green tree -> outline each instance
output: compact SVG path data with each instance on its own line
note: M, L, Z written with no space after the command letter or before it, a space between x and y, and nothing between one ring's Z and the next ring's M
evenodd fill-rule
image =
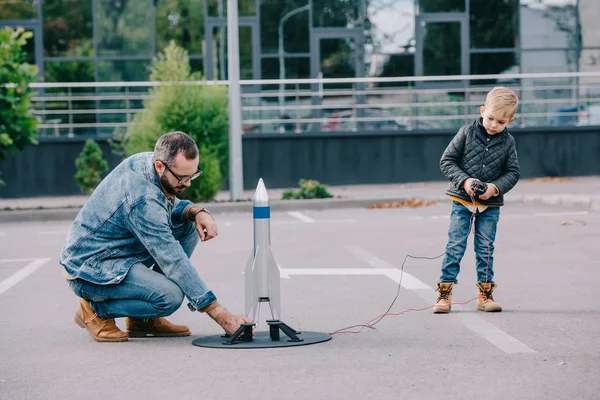
M31 104L31 99L34 93L29 85L36 80L37 72L37 67L24 62L24 56L23 48L32 36L32 32L27 32L22 28L15 29L7 27L0 31L0 84L0 162L4 161L9 154L22 151L27 145L36 144L38 118L34 116Z
M151 97L144 104L144 110L136 115L127 132L117 131L115 135L126 156L145 151L152 151L157 140L162 134L172 131L182 131L190 135L198 145L200 152L200 166L204 172L202 176L191 183L191 187L186 190L181 197L195 201L210 200L217 194L223 183L223 176L227 175L228 155L228 106L226 88L214 85L198 85L193 82L202 80L200 73L192 73L187 52L172 42L155 60L150 77L151 81L157 81L163 83L150 91Z
M75 178L83 193L90 195L102 180L102 176L108 169L108 165L102 156L102 151L96 142L89 138L85 143L84 147L78 158L76 160L76 171Z

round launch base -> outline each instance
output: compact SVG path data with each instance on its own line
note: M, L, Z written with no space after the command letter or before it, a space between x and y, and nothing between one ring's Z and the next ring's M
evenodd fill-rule
M215 348L238 349L265 348L290 347L295 346L304 346L328 341L332 338L329 334L316 332L302 332L296 335L299 340L294 341L283 335L281 336L280 340L272 340L269 332L255 332L251 341L238 340L230 344L228 338L222 335L216 335L198 338L192 341L193 345L202 347Z

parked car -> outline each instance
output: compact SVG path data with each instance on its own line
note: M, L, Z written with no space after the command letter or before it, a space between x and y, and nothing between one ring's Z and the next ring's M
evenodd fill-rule
M364 118L378 118L365 121L357 121L355 111L349 110L331 113L326 116L320 130L327 132L337 131L354 132L359 130L364 131L403 131L419 129L440 129L442 126L434 121L421 121L415 120L411 121L405 117L393 115L390 111L367 109L364 114Z

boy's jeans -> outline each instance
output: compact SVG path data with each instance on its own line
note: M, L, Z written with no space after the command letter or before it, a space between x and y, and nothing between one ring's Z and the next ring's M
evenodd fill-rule
M156 318L171 315L180 307L183 301L184 295L179 286L164 275L153 259L149 256L148 260L143 263L134 264L125 277L119 284L107 285L98 285L79 279L67 281L75 294L84 299L88 300L96 313L103 318L131 317L136 318ZM199 238L194 224L185 224L173 230L174 237L180 242L186 254L191 257ZM153 269L149 268L154 264Z
M453 201L452 208L448 242L446 248L446 252L442 266L442 274L440 278L440 282L457 282L457 277L459 273L461 260L466 250L468 237L470 233L471 225L471 219L473 215L469 209L460 203ZM480 214L478 210L475 214L475 227L474 244L476 259L477 279L478 283L493 283L494 274L493 269L493 255L497 224L499 219L500 211L500 207L489 207Z

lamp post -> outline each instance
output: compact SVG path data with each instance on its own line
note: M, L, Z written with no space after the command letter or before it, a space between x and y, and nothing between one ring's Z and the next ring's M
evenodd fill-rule
M242 127L241 114L241 92L240 87L239 56L238 0L227 0L227 29L228 51L228 81L229 103L229 140L230 194L231 200L238 200L242 198L243 191L242 139L241 136Z
M278 44L279 66L279 77L280 81L279 86L279 101L280 113L283 114L284 94L284 85L281 80L285 79L284 51L283 28L286 21L291 17L301 12L309 10L310 7L307 3L307 5L297 8L285 14L281 19L279 23L278 34Z

